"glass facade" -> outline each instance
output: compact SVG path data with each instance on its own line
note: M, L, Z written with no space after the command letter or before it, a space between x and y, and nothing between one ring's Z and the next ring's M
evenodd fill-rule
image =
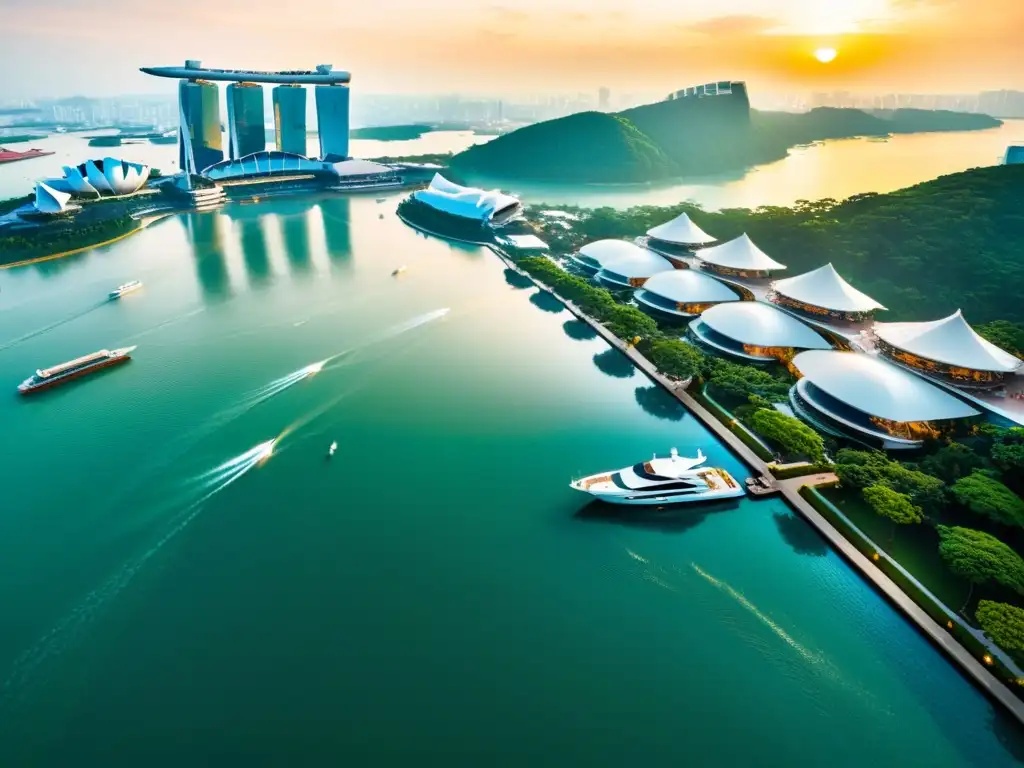
M349 157L349 88L344 85L315 86L315 94L321 159L331 161L338 161Z
M272 90L275 131L275 140L277 151L306 156L306 88L299 86L279 85Z
M230 159L238 159L247 155L264 151L266 144L266 138L264 124L264 101L263 86L252 83L232 83L226 88L228 119L229 155Z
M193 172L200 172L207 167L224 159L221 131L218 87L211 82L182 80L179 85L180 117L182 123L178 133L184 132L187 128L188 138L179 135L179 167L184 169L189 167L187 157L190 145L194 161Z

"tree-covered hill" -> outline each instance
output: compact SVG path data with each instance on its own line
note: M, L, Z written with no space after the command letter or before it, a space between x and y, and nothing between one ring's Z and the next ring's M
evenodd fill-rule
M683 98L635 107L615 115L588 112L535 124L501 136L484 145L469 148L451 159L452 168L463 175L571 183L618 183L641 182L736 170L780 159L794 146L827 139L932 131L984 129L1001 125L1000 121L985 115L923 110L879 111L871 114L859 109L821 108L805 113L763 112L750 110L745 93L702 98Z
M528 126L484 144L475 146L455 156L450 163L455 172L467 172L502 178L524 177L554 181L569 178L583 182L600 182L612 178L627 182L639 182L673 175L679 171L671 159L630 121L618 116L595 112L585 112Z
M796 275L831 261L844 277L890 309L879 316L885 320L932 320L961 308L972 325L1000 319L1024 324L1024 193L1024 165L981 168L950 175L891 193L857 195L845 201L800 202L795 207L767 207L709 212L689 203L665 208L647 206L621 211L605 208L587 212L568 234L555 228L545 234L558 248L567 249L600 237L634 237L686 210L701 228L723 241L745 232L767 253L788 266L787 275Z

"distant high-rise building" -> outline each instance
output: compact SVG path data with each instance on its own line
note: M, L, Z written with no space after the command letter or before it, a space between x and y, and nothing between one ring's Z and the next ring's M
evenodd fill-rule
M263 151L266 147L266 139L264 123L264 95L262 86L254 83L241 82L228 84L226 91L228 119L229 155L230 159L237 159L253 153Z
M202 81L181 80L179 87L180 115L181 123L178 134L188 133L187 138L179 134L179 167L195 174L224 159L222 143L218 88L214 83Z
M598 108L602 111L607 111L610 107L610 99L611 93L609 88L605 87L600 87L598 93Z
M281 151L306 156L306 89L300 86L290 85L280 85L273 88L272 95L274 114L276 148Z
M315 96L317 115L321 159L332 161L349 158L349 113L350 105L349 88L345 85L318 85L315 89Z

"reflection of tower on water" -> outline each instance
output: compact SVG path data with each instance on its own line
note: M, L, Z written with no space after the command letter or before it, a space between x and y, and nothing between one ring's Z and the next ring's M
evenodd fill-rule
M352 256L351 223L351 216L350 199L343 197L332 197L323 199L319 202L325 231L325 241L329 257L334 264L349 264Z
M282 217L281 223L286 256L294 272L309 272L311 265L310 240L309 233L309 213Z
M243 260L248 277L253 284L266 283L270 273L270 263L263 219L259 218L247 218L235 222L239 229Z
M192 249L197 278L204 295L210 298L223 297L229 293L229 279L223 245L221 216L216 212L185 214L181 216Z

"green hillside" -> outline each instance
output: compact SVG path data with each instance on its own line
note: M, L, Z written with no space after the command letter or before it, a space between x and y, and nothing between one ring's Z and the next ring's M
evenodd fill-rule
M1024 206L1024 165L982 167L950 175L891 193L857 195L845 201L802 202L793 207L767 207L707 212L689 203L665 208L646 206L620 211L604 208L587 212L568 234L555 228L543 235L559 250L568 250L590 240L606 237L634 237L686 210L701 228L723 241L745 232L767 253L788 266L787 275L796 275L830 261L845 278L889 308L880 318L888 321L934 319L962 308L969 322L976 324L1000 319L1024 324Z
M458 172L470 172L487 176L514 178L524 177L552 181L568 179L583 182L599 182L613 179L625 182L639 182L678 174L678 168L657 145L626 118L595 112L585 112L528 126L484 144L475 146L455 156L450 164Z
M904 110L868 112L856 109L820 108L804 113L762 112L750 109L745 92L712 97L675 99L637 107L615 115L587 112L528 126L456 155L451 162L453 169L466 175L572 183L623 183L652 181L737 170L783 158L791 147L822 140L930 131L975 130L999 126L1000 121L985 115L923 110Z

